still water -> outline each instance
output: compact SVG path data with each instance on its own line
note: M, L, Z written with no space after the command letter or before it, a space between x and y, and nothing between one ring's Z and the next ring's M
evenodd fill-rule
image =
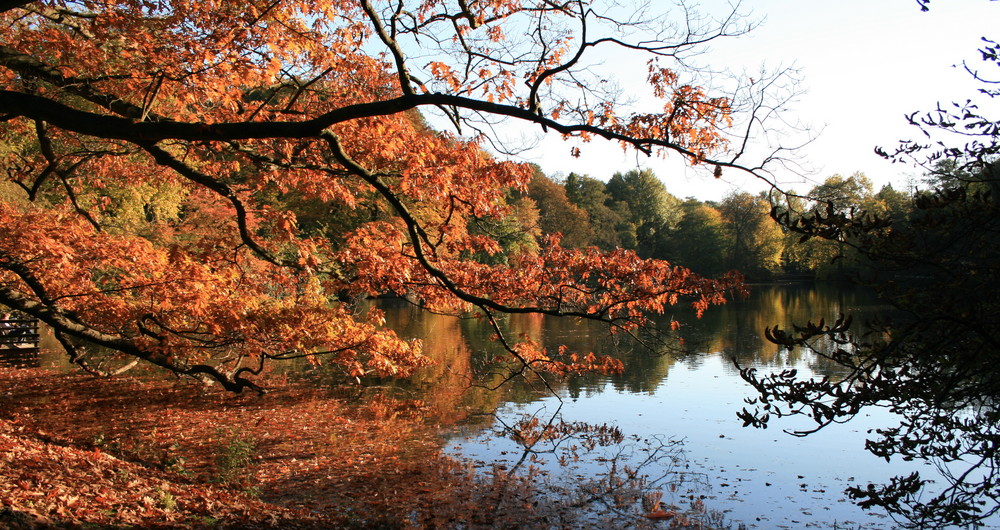
M399 305L385 304L388 324L403 335L424 339L426 352L440 363L416 375L405 390L421 394L456 426L447 450L486 469L513 468L524 455L521 444L496 434L500 427L534 416L544 423L555 417L567 422L609 423L640 440L683 444L683 457L645 465L642 472L659 479L664 503L681 506L695 498L725 517L727 523L752 528L894 528L894 522L881 513L861 510L844 495L846 486L882 482L892 476L911 473L919 464L881 461L863 450L869 429L892 425L893 417L883 410L868 410L848 424L834 425L807 437L795 437L782 431L808 428L811 424L799 418L775 419L767 430L744 429L736 414L753 391L741 378L732 360L764 370L798 369L800 374L833 375L837 369L809 352L783 350L763 339L764 327L836 318L840 314L853 314L858 323L881 308L871 293L828 286L787 285L754 287L750 299L710 309L700 321L682 306L673 317L685 324L681 331L690 354L657 356L627 348L597 325L539 316L512 317L504 322L512 335L525 334L551 348L564 343L576 351L618 355L625 361L626 373L617 376L589 375L549 381L552 390L540 385L508 384L494 392L480 390L462 391L470 381L492 385L501 376L488 374L484 361L497 351L488 331L475 322L425 313ZM582 480L606 471L607 458L581 464L562 480ZM535 466L558 475L557 452L533 458Z
M389 326L403 336L423 339L425 353L438 362L403 382L381 382L392 391L428 402L450 434L446 451L484 471L541 469L538 479L554 486L549 491L572 492L573 487L608 476L608 468L628 465L648 477L647 488L663 493L662 507L684 509L697 501L734 528L741 523L749 528L893 528L897 525L881 512L858 509L843 493L848 486L882 482L918 469L930 477L935 471L914 463L880 460L863 450L870 429L894 425L893 416L881 409L869 409L847 424L835 425L803 438L784 433L813 426L804 418L773 419L768 430L745 429L736 415L754 391L741 378L734 362L768 372L794 368L803 376L837 375L837 368L808 351L781 349L763 339L763 329L852 314L857 324L885 309L869 292L831 286L782 285L753 287L750 298L709 309L701 319L681 305L669 318L681 321L684 354L653 355L610 336L602 325L536 315L510 316L501 323L510 337L525 335L552 349L563 343L576 352L614 355L622 359L626 368L622 375L591 375L547 379L547 384L514 380L500 385L504 377L490 360L501 353L488 328L477 320L430 314L401 302L379 301ZM582 452L569 468L556 463L580 439L536 444L529 460L522 444L502 435L503 427L535 417L543 425L550 421L579 422L617 427L628 438L621 444ZM64 355L46 361L65 364ZM56 344L42 344L49 351L58 351ZM648 458L654 449L661 458Z

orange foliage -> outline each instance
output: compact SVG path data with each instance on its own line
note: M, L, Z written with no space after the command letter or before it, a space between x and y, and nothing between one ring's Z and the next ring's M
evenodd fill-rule
M100 345L181 373L215 378L233 391L252 386L266 359L330 359L351 374L404 375L426 362L418 346L382 329L378 312L361 313L351 301L360 295L405 295L437 310L527 313L597 318L626 333L650 323L646 316L689 296L699 312L723 299L724 290L740 286L737 277L712 282L661 261L640 260L633 252L570 251L549 239L538 254L515 255L508 265L485 265L472 257L501 251L497 240L468 231L470 219L509 216L508 192L525 190L532 171L525 165L495 160L480 146L483 139L431 131L415 108L439 108L460 126L475 112L510 118L572 136L607 138L644 151L676 152L699 163L726 146L721 130L730 121L730 101L693 85L679 85L674 71L651 64L648 82L664 105L654 113L625 112L613 97L579 82L582 55L598 43L572 28L594 23L594 13L501 0L451 6L436 0L413 2L412 9L390 9L369 0L334 2L88 0L69 4L32 2L0 12L0 150L3 170L33 204L0 203L0 303L47 321L72 350L71 341ZM620 369L610 361L562 352L551 357L526 341L507 348L526 365L562 372ZM537 24L537 40L508 41L500 27L509 24ZM171 215L160 215L156 200L174 205ZM580 90L594 98L585 109L578 106ZM655 46L629 48L662 56ZM423 65L409 60L410 55L432 58Z
M102 383L89 377L25 369L0 369L0 382L8 389L0 416L0 524L11 522L4 507L45 527L75 527L87 524L182 528L227 527L252 528L339 528L365 521L407 521L417 513L433 528L435 518L482 512L482 505L461 497L476 488L475 480L458 464L442 455L438 433L421 421L421 404L380 397L365 403L348 403L314 384L289 383L266 396L205 393L196 385L122 378ZM249 460L225 484L219 482L219 455L224 455L235 438L253 442Z

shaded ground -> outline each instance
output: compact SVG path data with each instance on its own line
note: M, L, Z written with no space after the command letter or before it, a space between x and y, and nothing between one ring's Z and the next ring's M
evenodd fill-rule
M289 384L266 396L233 396L186 381L154 381L126 378L99 381L85 375L53 373L42 369L0 369L0 504L0 526L58 525L233 526L425 525L457 519L469 520L471 474L440 454L441 443L434 429L421 421L421 403L376 398L362 403L349 403L329 389Z
M36 368L0 368L0 528L112 528L135 527L190 528L317 528L636 527L709 528L710 514L701 506L683 513L659 505L660 492L642 490L642 479L622 474L593 478L593 484L548 485L544 473L527 464L523 474L512 476L501 466L476 472L442 454L443 443L433 409L420 401L392 399L378 394L362 400L345 393L345 389L312 382L271 381L269 395L232 395L193 381L127 377L106 380ZM579 440L582 447L618 443L617 428L564 425L513 429L529 446L552 437ZM573 444L573 454L585 450Z

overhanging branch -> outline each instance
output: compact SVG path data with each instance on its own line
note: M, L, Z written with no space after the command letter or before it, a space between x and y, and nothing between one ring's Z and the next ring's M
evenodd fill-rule
M702 159L701 155L679 144L658 137L635 137L588 124L566 124L537 114L527 109L470 98L445 94L411 94L385 100L344 106L308 120L292 121L193 123L174 121L152 122L138 122L130 119L78 110L48 98L11 91L0 91L0 114L9 114L43 121L66 130L99 138L116 139L137 143L149 143L170 139L194 141L227 141L232 140L319 137L324 129L337 124L358 119L396 114L422 106L448 106L512 118L538 125L562 134L571 136L584 134L624 143L648 155L658 148L669 150L693 159ZM712 164L749 170L742 166L724 161L706 160Z

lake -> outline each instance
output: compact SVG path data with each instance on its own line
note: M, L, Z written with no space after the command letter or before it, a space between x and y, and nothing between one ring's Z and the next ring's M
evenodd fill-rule
M424 339L426 352L440 363L415 375L402 390L419 394L439 409L445 422L454 424L447 450L457 457L469 459L484 470L532 466L560 492L607 472L610 458L598 448L567 469L555 463L562 451L579 441L543 441L532 448L541 454L525 455L524 444L503 435L503 428L526 418L537 418L542 425L554 418L567 422L609 423L635 439L604 451L629 452L614 464L639 465L650 452L649 444L669 445L668 457L642 467L652 485L664 493L662 504L684 508L696 500L734 526L741 523L750 528L893 528L895 523L882 513L863 511L847 499L843 492L848 485L884 482L893 475L909 474L920 464L881 460L863 450L869 429L893 425L893 416L881 409L868 410L847 424L831 426L807 437L796 437L781 431L808 428L805 418L775 419L767 430L745 429L735 415L754 392L741 378L731 359L766 370L798 369L801 374L836 374L837 368L808 351L781 349L763 339L764 328L853 314L857 323L882 308L871 293L838 286L755 286L749 299L711 308L700 321L685 307L677 307L673 317L685 324L680 331L691 354L658 356L628 348L594 323L538 316L511 316L503 322L512 337L523 333L551 348L563 343L578 352L612 353L624 359L626 370L622 375L589 375L549 380L551 390L540 384L509 383L494 392L476 388L465 392L470 380L491 387L501 376L489 373L487 360L499 351L488 330L475 321L431 314L393 302L382 303L389 325L403 335Z
M767 372L795 368L803 375L837 375L837 367L808 351L783 349L763 339L763 329L852 314L858 324L885 307L869 292L835 285L753 285L750 298L711 308L698 320L689 308L678 305L669 317L681 321L684 353L656 355L634 347L596 323L532 315L506 316L500 323L511 338L524 334L552 349L563 343L575 352L613 355L623 360L626 372L616 375L589 374L541 381L516 379L501 385L504 375L491 360L501 352L490 329L475 319L436 315L393 300L378 301L388 325L403 336L423 339L425 353L438 362L404 381L368 381L374 387L428 403L447 433L446 452L484 472L529 474L547 495L579 498L581 488L594 488L627 471L644 478L643 490L660 494L661 507L692 514L692 506L733 527L764 528L894 528L896 524L882 513L863 511L845 497L847 486L886 482L893 475L905 475L917 469L931 477L935 471L913 462L884 462L863 450L869 429L894 425L894 418L884 409L868 409L848 424L834 425L807 437L796 437L782 431L810 428L805 418L774 419L767 430L744 428L736 415L754 391L741 378L733 361ZM524 426L573 425L581 422L617 429L623 437L615 444L590 446L580 433L557 429L559 436L533 438ZM56 344L44 344L50 351L32 364L67 366ZM591 502L585 507L598 515L603 511L625 513L624 507ZM629 508L640 523L652 504Z

